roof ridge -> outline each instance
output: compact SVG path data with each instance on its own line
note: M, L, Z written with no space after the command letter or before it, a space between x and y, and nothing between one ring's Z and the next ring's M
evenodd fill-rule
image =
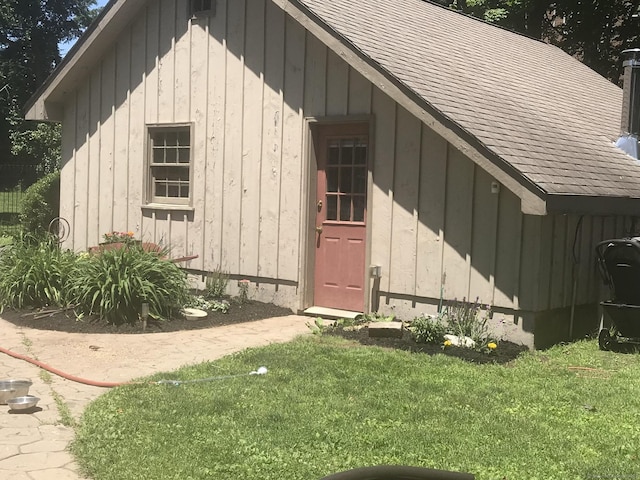
M472 15L468 13L464 12L460 10L451 8L436 2L435 0L419 0L425 3L427 3L445 10L450 11L468 18L479 22L492 27L498 28L502 30L525 38L531 40L558 48L557 46L543 40L507 27L499 24L494 23L489 21Z

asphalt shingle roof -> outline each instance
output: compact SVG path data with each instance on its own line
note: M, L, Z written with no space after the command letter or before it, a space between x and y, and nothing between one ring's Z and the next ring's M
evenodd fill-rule
M640 164L613 145L619 135L622 100L622 90L558 48L494 26L439 6L419 0L297 0L340 36L385 71L414 92L422 99L470 134L548 194L640 198Z

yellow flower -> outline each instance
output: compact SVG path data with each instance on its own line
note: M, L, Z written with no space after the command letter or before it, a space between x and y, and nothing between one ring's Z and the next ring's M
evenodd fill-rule
M488 343L487 347L492 350L496 349L497 348L497 344L493 342L489 342L491 343Z
M444 343L445 348L447 346L451 346L452 344L453 343L449 340L445 340Z

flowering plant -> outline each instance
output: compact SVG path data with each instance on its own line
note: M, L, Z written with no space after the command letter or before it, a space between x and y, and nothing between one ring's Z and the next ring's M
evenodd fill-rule
M104 239L104 243L131 243L135 241L134 237L134 233L130 231L128 232L120 232L114 231L109 233L105 233L103 237Z

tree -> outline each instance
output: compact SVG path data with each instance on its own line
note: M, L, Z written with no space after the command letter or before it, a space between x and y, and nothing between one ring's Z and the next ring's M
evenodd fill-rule
M635 47L640 35L640 0L436 0L441 4L538 39L544 40L556 45L577 58L607 78L617 82L621 73L620 54L623 49Z
M59 127L52 125L39 125L23 120L22 109L29 98L46 79L61 59L58 47L59 43L77 38L96 15L95 0L2 0L0 6L0 162L18 162L28 160L38 163L44 159L40 156L48 151L45 161L51 163L51 155L56 155L56 144L59 144ZM12 140L16 142L12 149Z

